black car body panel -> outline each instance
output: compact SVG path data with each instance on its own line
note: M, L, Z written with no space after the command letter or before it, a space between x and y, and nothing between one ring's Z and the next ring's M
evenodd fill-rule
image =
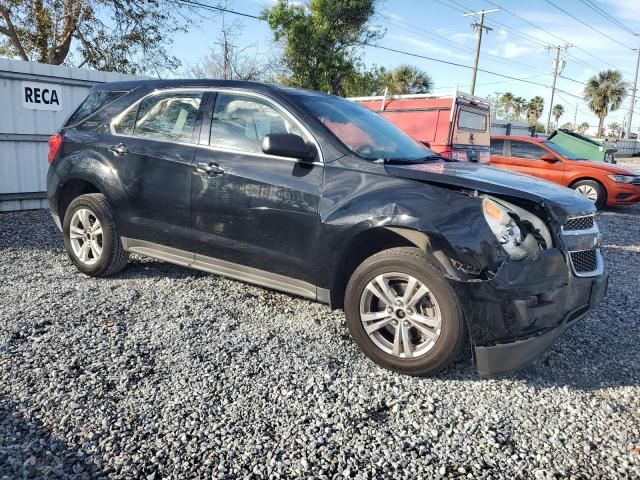
M561 230L568 218L594 214L593 204L567 189L526 176L474 164L438 161L405 165L368 161L349 151L298 99L322 94L250 82L182 81L121 82L101 85L96 89L120 89L128 92L78 124L62 128L63 148L48 171L48 195L51 211L59 226L69 194L65 187L76 181L88 182L106 197L113 210L121 237L126 238L131 251L148 252L156 246L166 248L164 258L176 263L226 274L341 306L345 271L361 247L381 235L401 244L415 245L431 254L461 300L481 374L488 375L512 371L528 362L566 327L596 306L606 290L606 274L584 277L573 275L567 242L589 243L592 249L599 241L599 235L566 237ZM211 114L217 91L248 92L268 98L291 114L310 133L319 149L316 161L306 162L226 151L208 147ZM137 101L156 91L203 90L192 144L119 136L110 129L111 120ZM548 224L554 246L519 261L510 261L482 215L482 196L488 194L524 205ZM224 173L209 175L202 172L201 164L213 164ZM124 156L114 153L113 146L123 144L128 151ZM524 348L506 348L536 338Z

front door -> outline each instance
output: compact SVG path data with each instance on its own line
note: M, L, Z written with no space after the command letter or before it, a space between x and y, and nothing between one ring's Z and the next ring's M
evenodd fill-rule
M121 236L185 250L189 248L191 235L190 212L192 166L198 130L198 114L203 92L174 92L150 94L121 114L112 124L112 134L105 137L102 148L116 169L127 196L121 207L127 211L116 212L122 220Z
M244 266L300 280L315 286L315 269L317 246L321 225L318 209L323 177L323 166L320 155L314 163L303 163L295 159L263 154L261 147L263 138L270 133L296 133L311 143L311 137L286 110L267 98L244 93L219 92L215 95L211 122L203 122L199 145L194 161L192 182L191 219L196 261L206 262L212 259L220 259L233 264L223 266L232 269ZM247 269L248 275L257 273Z
M510 154L508 151L506 160L508 164L509 169L533 176L559 184L563 184L564 170L564 163L558 159L555 163L542 160L542 155L554 155L536 143L516 140L510 140Z

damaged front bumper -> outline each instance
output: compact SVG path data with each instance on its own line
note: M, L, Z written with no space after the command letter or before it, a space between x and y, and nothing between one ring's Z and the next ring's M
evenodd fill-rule
M491 280L464 280L449 279L463 305L474 350L478 372L483 376L493 376L510 373L527 365L552 345L563 332L581 319L601 302L606 293L608 278L606 273L588 277L578 277L573 274L567 258L558 248L541 252L533 258L516 262L506 261Z

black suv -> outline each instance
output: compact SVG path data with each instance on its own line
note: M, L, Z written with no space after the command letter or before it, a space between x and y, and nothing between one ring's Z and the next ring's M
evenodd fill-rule
M344 308L351 336L368 357L384 367L414 375L432 374L452 361L467 341L471 343L478 370L483 376L510 372L528 363L602 300L607 285L593 203L570 190L531 177L439 157L375 113L350 101L325 94L265 84L233 81L175 80L99 84L49 143L48 199L53 217L63 233L68 256L80 271L92 276L110 276L125 267L130 251L328 303L333 308Z

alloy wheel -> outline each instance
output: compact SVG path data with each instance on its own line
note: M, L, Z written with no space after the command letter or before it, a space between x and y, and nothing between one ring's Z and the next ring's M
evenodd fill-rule
M404 273L392 272L378 275L367 284L361 295L360 304L360 317L365 331L372 342L385 353L399 358L410 359L424 355L434 347L441 333L442 320L440 307L433 293L420 281L414 277Z
M585 184L577 186L575 190L580 193L586 197L590 200L594 202L598 201L598 193L596 189L592 186L590 185L583 185Z
M70 223L70 241L73 252L79 261L87 265L93 265L99 260L103 249L103 233L101 224L95 214L90 210L86 208L81 208L74 213Z

